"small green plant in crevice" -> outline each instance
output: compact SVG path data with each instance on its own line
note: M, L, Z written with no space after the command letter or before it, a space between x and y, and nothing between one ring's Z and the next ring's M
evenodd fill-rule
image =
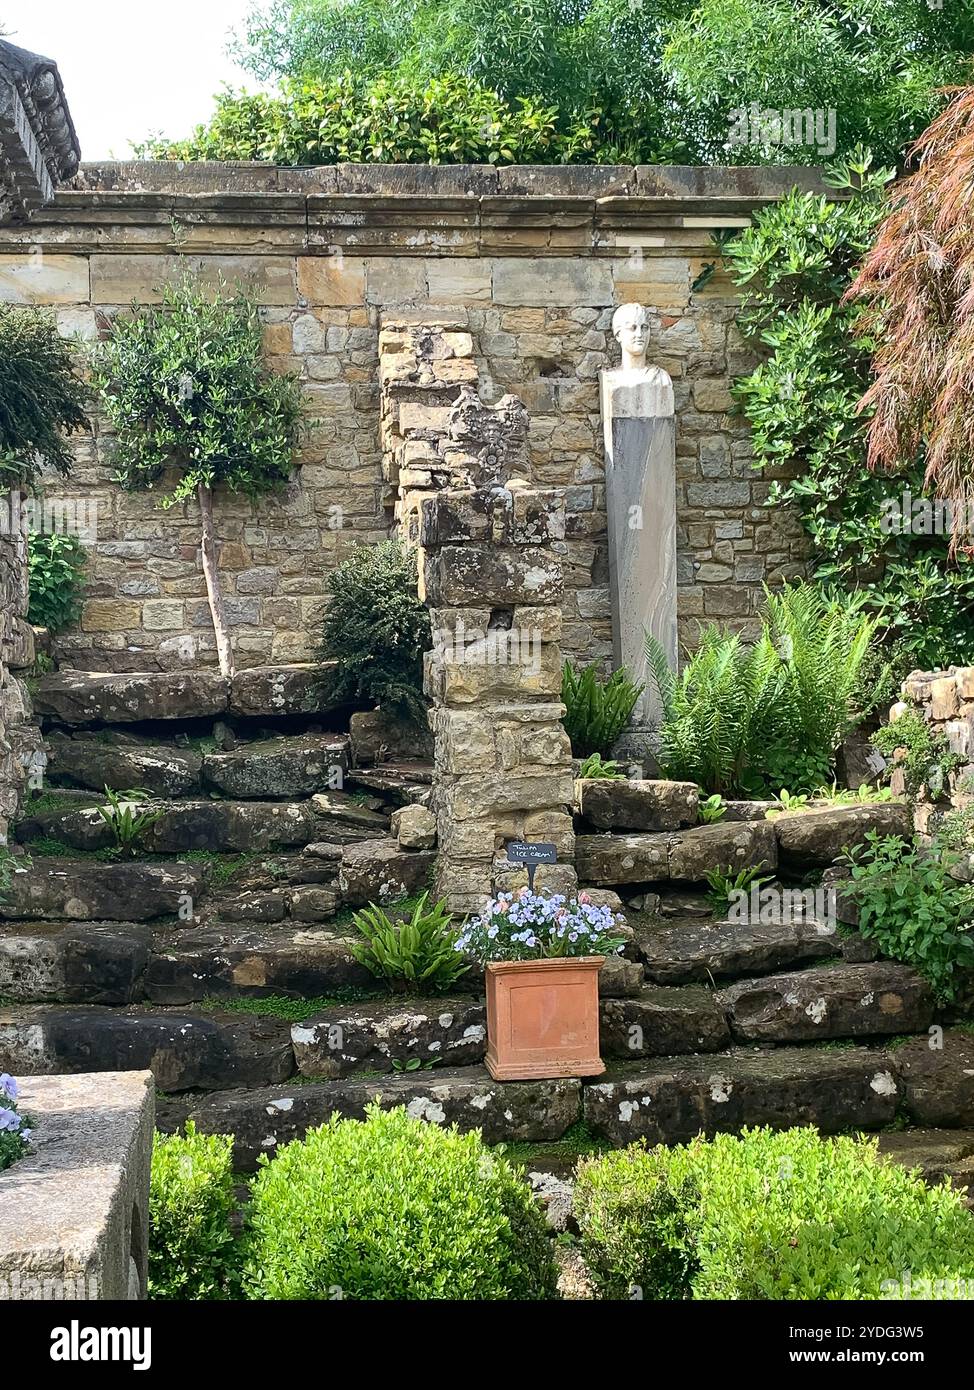
M722 916L728 911L733 897L742 893L747 894L753 888L759 889L766 883L771 882L771 875L761 875L760 870L764 867L763 863L753 867L742 868L733 876L719 868L706 871L705 877L710 889L707 895L708 901L715 915Z
M721 794L713 794L700 801L698 808L699 820L706 825L720 822L725 816L727 812L727 806Z
M952 1002L962 991L965 979L974 968L974 886L957 882L949 872L957 857L944 845L935 842L929 848L910 843L897 836L883 836L871 831L863 844L853 848L842 859L850 867L851 881L842 891L858 906L860 934L875 943L885 956L911 965L929 981L939 1002Z
M428 720L423 692L423 655L434 646L428 610L418 597L417 556L393 538L376 545L360 545L328 576L329 599L322 622L319 656L323 661L336 663L323 678L322 697L332 702L364 701L425 727Z
M793 794L783 787L775 798L775 805L766 810L765 817L769 819L787 812L793 812L808 809L809 796L805 794Z
M9 894L15 874L25 871L30 868L31 860L29 855L14 856L6 846L0 846L0 907Z
M437 1057L425 1059L413 1057L406 1060L396 1059L391 1059L391 1067L393 1071L403 1073L411 1073L423 1070L432 1070L443 1060Z
M81 615L87 553L78 536L57 532L45 533L31 532L29 539L28 553L29 597L28 621L55 634L76 624Z
M140 788L121 791L116 791L106 786L104 790L108 805L96 807L98 814L114 835L116 853L124 855L133 855L137 852L139 840L146 830L159 821L164 813L160 810L155 812L139 810L139 806L150 799L150 793Z
M561 697L567 711L562 721L571 741L573 755L587 760L593 753L607 757L628 722L644 687L635 683L623 667L604 678L600 675L598 663L593 663L580 670L566 661L563 668Z
M185 1301L234 1299L239 1296L239 1252L230 1224L236 1205L232 1164L233 1136L198 1134L192 1121L187 1121L184 1135L156 1135L152 1157L149 1206L148 1297L152 1300Z
M890 761L890 771L899 771L903 774L905 794L909 801L915 801L924 787L933 800L946 791L950 775L963 762L962 758L950 751L948 741L943 733L931 727L917 710L905 710L897 719L874 732L870 741Z
M615 760L603 760L601 753L593 753L583 761L577 775L579 779L620 780L625 780L626 774L620 770L621 765Z
M328 996L316 996L301 998L277 995L261 996L206 996L198 1006L202 1011L239 1013L257 1017L272 1017L295 1023L300 1023L323 1011L338 1006L378 997L376 992L362 989L347 988Z
M411 916L401 921L393 921L383 909L373 904L355 913L353 923L361 939L351 941L350 949L355 959L375 976L396 991L441 992L452 986L470 968L456 947L456 930L453 925L453 918L442 900L431 907L427 906L429 893L422 893Z

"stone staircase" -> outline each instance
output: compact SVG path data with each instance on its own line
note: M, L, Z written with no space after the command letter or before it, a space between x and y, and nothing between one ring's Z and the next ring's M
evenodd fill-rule
M604 1143L676 1141L745 1125L813 1123L825 1132L919 1124L936 1128L974 1126L974 1034L951 1026L931 1049L934 1003L923 979L904 965L878 960L851 928L808 916L792 923L717 921L701 893L705 868L763 866L780 875L819 879L843 843L902 825L903 807L881 803L713 825L606 831L579 820L578 865L593 894L624 903L632 939L601 973L602 1049L608 1071L597 1079L498 1083L483 1068L487 1026L479 980L471 974L449 998L377 997L375 982L350 953L351 909L373 898L412 895L427 886L434 853L402 847L389 829L395 808L427 797L431 772L423 762L355 768L345 714L315 711L308 668L245 672L230 689L212 674L111 676L64 673L45 679L37 693L50 759L48 789L27 808L14 833L30 859L0 906L0 1069L22 1074L152 1067L160 1091L159 1124L171 1129L191 1117L203 1132L234 1132L241 1170L334 1112L359 1117L373 1098L437 1122L481 1128L488 1142L555 1144L580 1126ZM154 820L133 859L112 857L113 833L97 813L104 785L149 790Z

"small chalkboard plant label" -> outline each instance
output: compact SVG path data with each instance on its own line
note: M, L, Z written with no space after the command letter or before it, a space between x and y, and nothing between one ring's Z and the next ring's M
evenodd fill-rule
M557 863L557 849L554 844L542 842L526 842L512 841L507 844L506 851L508 862L514 865L522 865L527 869L529 886L532 892L534 891L534 879L536 870L539 865Z

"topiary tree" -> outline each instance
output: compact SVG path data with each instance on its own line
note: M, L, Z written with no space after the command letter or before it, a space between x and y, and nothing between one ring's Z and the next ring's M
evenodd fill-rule
M200 509L202 564L221 674L233 675L233 656L219 575L213 513L213 489L218 485L253 498L282 487L290 476L300 417L300 391L295 374L272 374L263 362L262 329L255 301L240 290L231 296L222 282L216 294L208 294L188 276L164 288L161 305L135 310L132 316L117 318L110 337L95 353L96 378L107 415L116 431L115 480L128 490L161 490L160 505L167 508L195 497Z
M554 1298L556 1277L543 1215L528 1186L507 1163L485 1147L478 1132L463 1133L410 1116L402 1106L385 1112L373 1103L364 1122L334 1116L325 1124L279 1150L273 1161L264 1160L253 1186L244 1291L249 1298L269 1300L502 1300Z
M52 311L0 304L0 485L29 487L34 484L43 466L64 475L68 473L73 458L66 435L90 427L84 408L89 393L73 362L71 344L59 335Z

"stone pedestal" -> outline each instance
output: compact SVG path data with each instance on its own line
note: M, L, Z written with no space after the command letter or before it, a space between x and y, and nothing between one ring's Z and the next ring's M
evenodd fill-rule
M677 666L676 500L674 403L671 378L659 368L603 372L600 382L605 445L610 580L612 608L614 666L624 666L636 681L649 683L645 655L645 633L650 632L661 644L673 671ZM648 689L638 704L632 721L639 726L653 723L660 712L654 689Z
M22 1078L18 1108L34 1122L30 1153L0 1174L0 1300L138 1300L146 1295L149 1181L154 1119L154 1083L149 1071Z

